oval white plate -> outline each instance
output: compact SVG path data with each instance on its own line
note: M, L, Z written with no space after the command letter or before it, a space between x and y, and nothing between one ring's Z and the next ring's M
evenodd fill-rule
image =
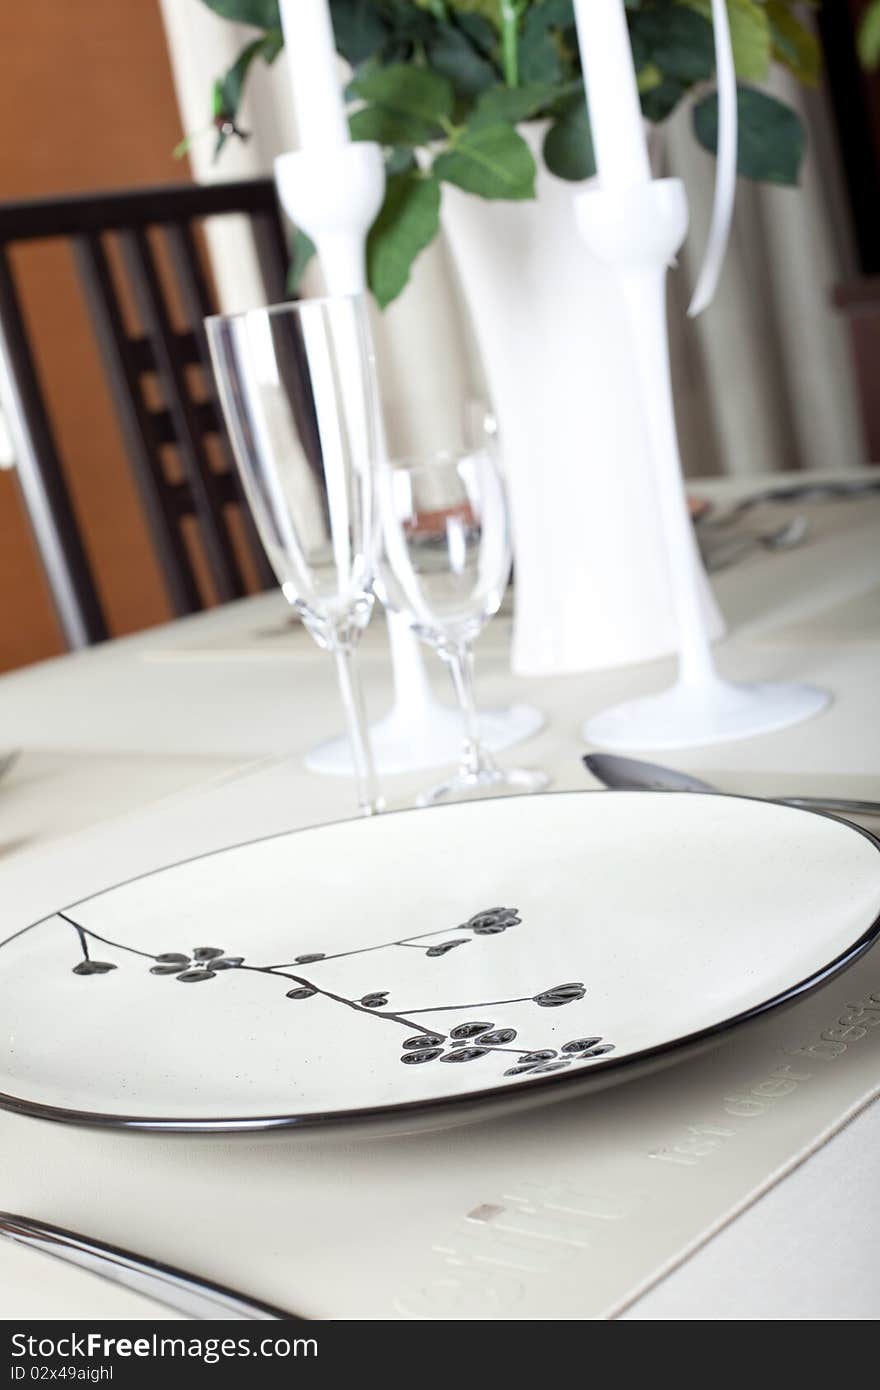
M880 930L880 845L863 831L824 816L746 799L678 793L562 793L465 804L346 822L262 840L177 865L99 893L13 934L0 948L0 1009L7 1041L0 1069L0 1104L51 1119L164 1130L250 1130L368 1119L441 1123L487 1105L553 1099L633 1074L646 1062L673 1060L695 1044L819 985L865 951Z

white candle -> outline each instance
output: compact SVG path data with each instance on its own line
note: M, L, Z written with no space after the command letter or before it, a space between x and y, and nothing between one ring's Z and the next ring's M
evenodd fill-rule
M644 126L623 0L575 0L577 28L598 178L604 188L624 187L649 181L651 176Z
M280 10L288 68L291 77L300 149L313 150L344 145L350 140L328 0L280 0Z

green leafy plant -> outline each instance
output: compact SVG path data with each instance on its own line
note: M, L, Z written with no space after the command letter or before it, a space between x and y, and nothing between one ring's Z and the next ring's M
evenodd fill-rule
M352 138L379 142L386 150L388 192L368 240L368 281L380 305L388 305L406 286L413 261L438 232L443 183L488 199L523 200L535 197L536 162L518 127L529 120L546 122L541 155L550 172L565 180L581 181L595 172L572 0L330 0L337 49L353 68L346 94ZM760 88L775 62L786 66L804 83L817 82L821 58L814 34L802 18L800 0L727 0L739 85L739 174L750 179L796 184L805 140L798 114ZM625 0L644 115L652 122L663 122L685 99L692 101L694 136L708 151L715 152L718 126L710 0ZM255 63L274 63L283 45L277 0L203 0L218 15L253 26L258 32L213 89L213 125L218 155L227 139L242 136L237 117L246 80ZM295 275L302 273L311 249L307 238L297 235Z
M862 63L866 69L872 71L880 67L880 0L872 0L862 17L857 36L858 53Z

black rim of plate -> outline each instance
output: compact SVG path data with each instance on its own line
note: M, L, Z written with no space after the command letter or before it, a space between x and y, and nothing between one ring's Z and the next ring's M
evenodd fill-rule
M613 1075L636 1072L649 1063L721 1038L744 1024L797 1001L826 984L867 953L880 936L880 909L871 924L846 950L797 983L735 1015L691 1033L633 1053L594 1062L588 1069L522 1079L508 1084L450 1096L378 1106L299 1115L287 1114L237 1118L209 1117L195 1119L124 1115L71 1109L28 1100L0 1092L0 1109L40 1119L89 1127L183 1134L224 1134L323 1129L432 1116L479 1110L488 1116L494 1103L502 1108L522 1098L523 1103L552 1088L559 1099L587 1091ZM126 879L59 908L9 935L0 945L5 945L62 913L132 884L208 858L295 835L356 824L382 824L395 815L436 814L511 798L485 798L471 802L454 803L423 809L406 807L366 821L349 818L274 833L201 853ZM880 854L880 838L851 821L826 811L789 806L762 798L720 793L639 790L605 791L573 790L539 793L528 798L530 803L553 797L611 796L632 797L707 797L780 807L794 815L815 816L831 821L865 838Z

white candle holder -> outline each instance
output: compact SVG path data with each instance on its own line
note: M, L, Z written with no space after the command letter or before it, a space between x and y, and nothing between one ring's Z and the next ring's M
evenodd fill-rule
M329 293L335 296L362 293L365 288L365 245L368 232L383 203L385 191L385 172L382 148L373 142L354 142L285 153L276 158L274 164L275 181L281 203L291 221L305 232L315 244Z
M360 293L366 289L365 250L367 234L383 202L385 186L384 160L380 146L371 142L353 142L285 153L275 160L275 178L280 200L291 221L305 232L315 244L329 291L333 296ZM456 763L462 738L461 714L438 701L431 688L419 644L402 617L386 614L395 694L392 710L369 729L376 771L386 776ZM498 752L529 737L545 723L542 713L529 705L517 705L507 709L486 711L480 714L486 746ZM339 736L309 751L304 762L310 770L334 776L352 776L353 766L348 740Z
M677 682L664 692L607 709L585 723L583 733L588 742L616 750L646 750L690 747L740 739L780 729L817 714L831 699L827 691L807 684L734 684L722 679L715 668L700 595L700 560L688 508L677 438L669 360L665 276L684 240L689 223L685 187L679 179L659 179L626 187L583 191L575 197L575 214L580 235L591 253L607 266L619 282L654 462L660 523L664 529L679 639L679 672Z

